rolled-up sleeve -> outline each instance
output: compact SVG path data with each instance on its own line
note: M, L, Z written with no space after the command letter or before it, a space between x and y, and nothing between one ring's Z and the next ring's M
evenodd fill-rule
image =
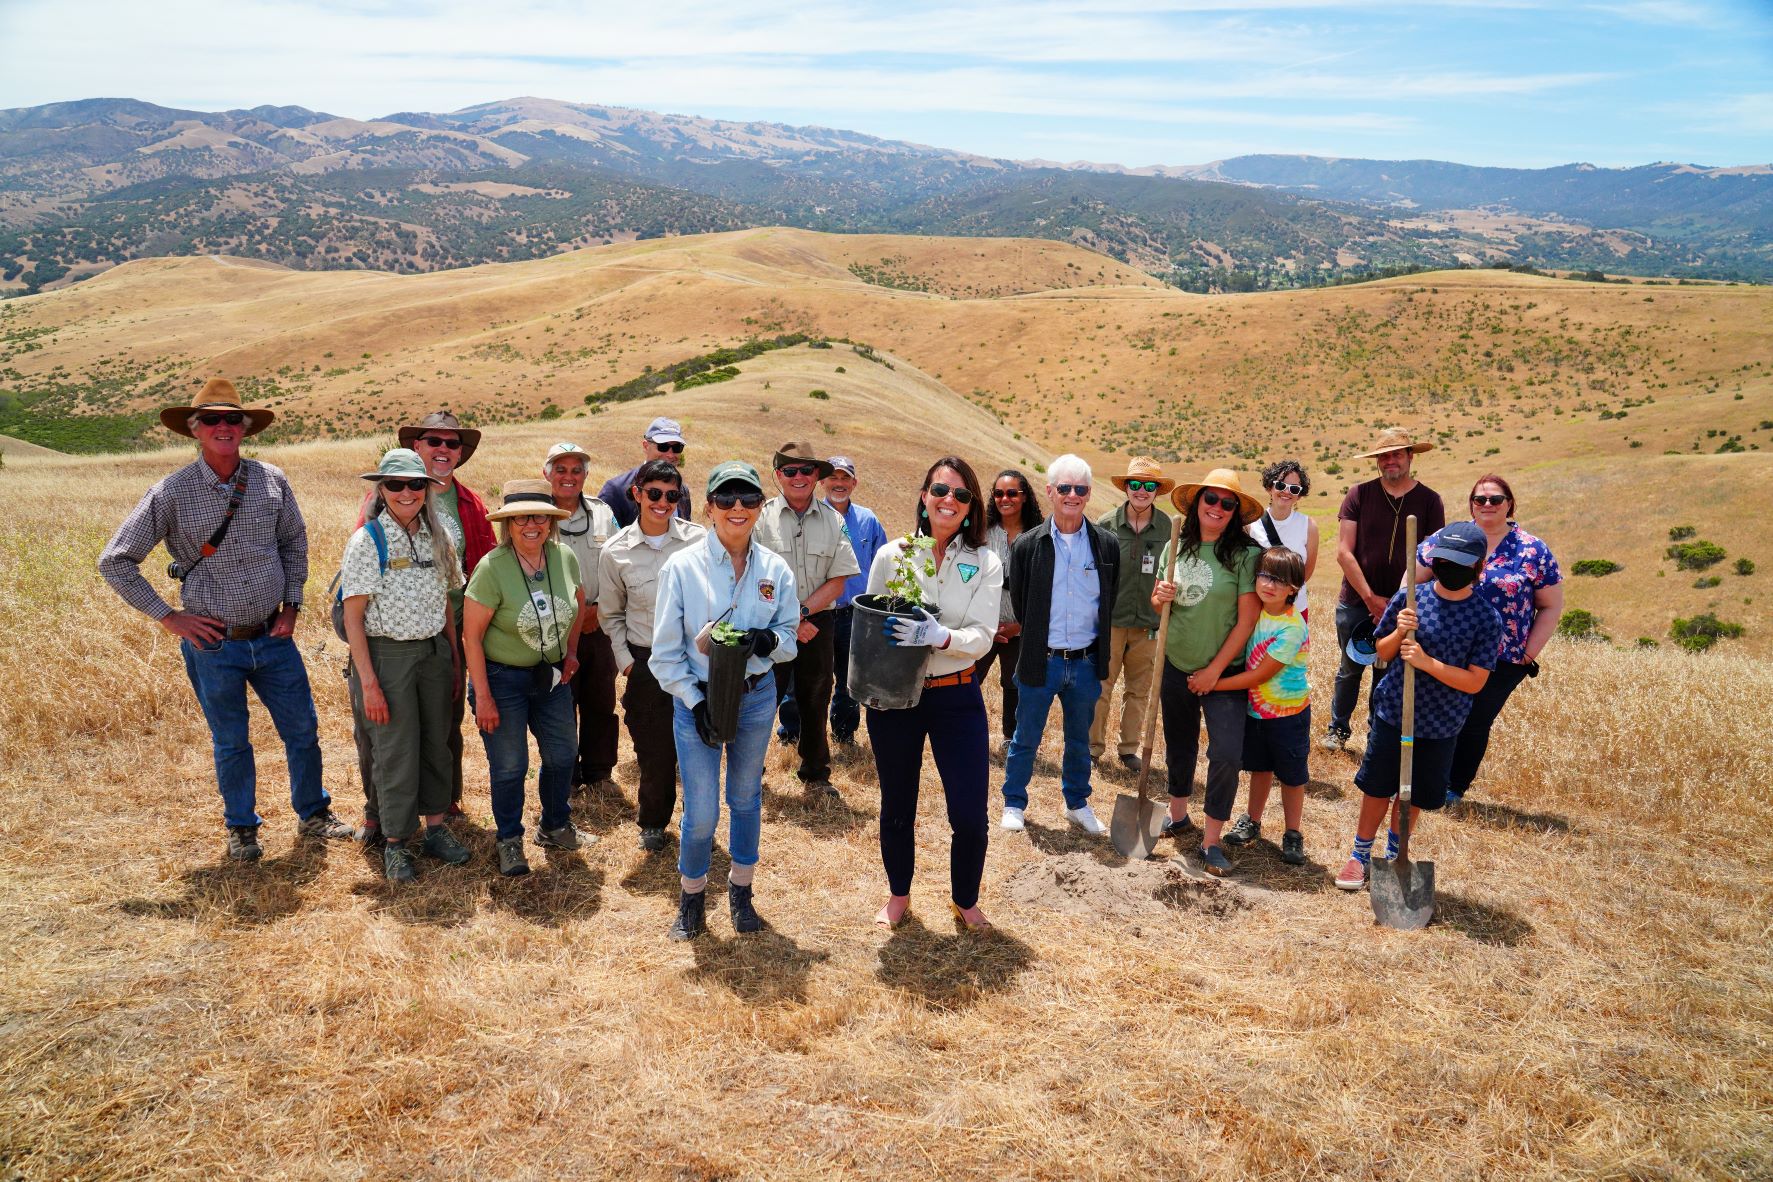
M775 610L769 626L777 638L777 644L769 655L772 663L779 664L791 661L796 657L798 650L798 629L800 622L800 602L792 571L787 570L785 562L781 578L784 585L779 588L775 600ZM854 564L853 552L850 560Z
M140 572L140 565L171 529L169 502L162 494L162 486L157 484L147 492L125 519L102 551L98 564L100 574L125 602L158 622L176 610L164 600Z

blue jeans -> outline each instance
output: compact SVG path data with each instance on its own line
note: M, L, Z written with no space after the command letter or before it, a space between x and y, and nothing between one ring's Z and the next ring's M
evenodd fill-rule
M180 646L187 673L211 733L215 768L227 826L257 826L262 820L256 812L256 770L250 738L246 687L250 685L266 709L284 745L290 781L290 802L298 817L305 819L330 808L330 798L322 785L322 760L317 738L317 720L310 685L299 650L292 639L265 636L252 640L224 640L205 648L182 640Z
M529 766L529 735L534 733L541 758L538 788L541 810L539 828L548 830L566 827L571 821L569 798L571 777L577 754L577 732L570 686L564 682L546 693L533 690L531 668L515 667L488 660L486 664L489 688L499 712L500 724L494 733L481 732L489 767L491 803L499 840L523 837L524 788ZM473 710L473 688L469 687L469 704Z
M1049 655L1044 683L1034 686L1015 678L1019 693L1014 734L1008 746L1003 794L1006 807L1027 808L1027 786L1053 699L1057 697L1061 703L1064 741L1061 768L1062 791L1067 809L1077 809L1087 804L1091 794L1090 775L1089 733L1101 687L1093 657L1066 658Z
M729 813L728 853L734 865L749 866L758 862L761 818L761 779L777 702L775 680L767 675L740 702L738 737L726 744L726 800ZM708 873L715 829L719 818L722 749L706 746L697 734L691 709L673 698L673 733L683 790L679 872L685 878L700 878Z

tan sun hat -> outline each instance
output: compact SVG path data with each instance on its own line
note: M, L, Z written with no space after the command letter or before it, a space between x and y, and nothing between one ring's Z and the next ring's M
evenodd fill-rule
M772 470L778 470L785 466L792 466L804 463L813 463L817 467L816 476L821 480L830 476L833 469L830 463L814 454L811 444L803 441L791 441L782 444L776 451L772 459Z
M446 410L440 410L425 417L420 423L401 426L396 434L401 447L412 448L415 441L431 430L447 430L457 434L461 442L460 455L454 464L458 468L466 464L477 447L482 435L480 430L463 427L455 415Z
M1241 522L1246 524L1263 515L1263 506L1256 498L1244 492L1236 472L1228 468L1218 468L1209 472L1201 482L1179 485L1171 494L1172 503L1178 511L1186 514L1196 497L1203 489L1210 488L1233 492L1239 497L1241 508Z
M1360 455L1355 458L1373 458L1390 451L1407 449L1415 455L1434 449L1435 443L1424 441L1415 441L1407 430L1400 428L1386 428L1381 431L1374 449Z
M499 508L487 514L489 521L497 521L521 515L541 514L558 518L566 518L572 516L572 511L560 508L555 504L551 486L548 481L537 479L523 479L508 481L502 488L502 502Z
M1146 457L1135 457L1129 461L1125 476L1110 476L1110 483L1125 493L1129 480L1155 480L1159 484L1156 492L1160 494L1171 491L1176 482L1164 476L1161 466L1153 459Z
M209 379L202 388L194 405L164 408L159 415L161 423L169 430L188 438L194 437L187 421L193 413L208 411L220 413L239 412L246 416L244 435L251 436L263 430L276 418L274 412L264 408L249 409L241 406L236 388L230 380L218 377Z

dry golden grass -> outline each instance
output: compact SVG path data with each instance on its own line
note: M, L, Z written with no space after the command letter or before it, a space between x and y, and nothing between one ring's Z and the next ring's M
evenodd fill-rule
M1425 825L1415 852L1440 866L1440 921L1421 934L1375 929L1366 900L1330 888L1353 822L1352 756L1314 753L1306 826L1310 867L1290 869L1263 843L1222 883L1159 861L1131 867L1062 826L1054 767L1038 769L1027 836L993 836L983 900L998 932L957 936L945 917L946 834L935 776L926 771L914 921L890 936L869 923L883 895L869 759L840 761L841 809L805 803L782 748L771 750L758 895L769 930L740 941L716 903L709 936L687 947L665 941L676 889L673 861L633 848L634 768L624 748L621 801L590 801L577 819L604 840L513 882L493 874L484 760L470 735L466 837L477 860L395 892L353 846L295 844L276 743L259 748L267 859L254 868L226 863L206 736L169 638L122 606L91 570L99 546L142 489L189 453L9 463L0 472L0 680L1 862L0 1174L25 1178L253 1177L1020 1178L1480 1178L1735 1179L1773 1176L1773 945L1769 941L1773 666L1730 649L1703 658L1556 643L1505 715L1475 805ZM931 448L901 423L930 424L981 467L1041 458L904 366L819 378L831 401L808 402L801 387L834 357L798 350L672 401L692 431L691 474L729 453L762 460L779 437L805 433L857 455L865 497L899 527ZM296 483L313 535L312 602L332 572L374 443L361 440L266 449ZM578 438L609 472L627 466L652 404L638 402L589 420L498 429L464 473L482 488L530 471L553 438ZM359 803L338 645L313 611L302 624L332 792L343 814ZM1313 674L1318 703L1326 703L1332 646L1322 611ZM785 430L804 405L835 429ZM1131 785L1116 774L1098 782L1099 805Z

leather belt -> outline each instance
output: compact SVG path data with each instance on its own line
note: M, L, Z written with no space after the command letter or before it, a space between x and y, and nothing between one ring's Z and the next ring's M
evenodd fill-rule
M1049 659L1056 656L1069 660L1074 659L1080 659L1095 655L1097 644L1093 642L1086 646L1074 649L1062 649L1048 648L1046 652Z
M229 626L226 632L226 639L234 641L243 641L256 639L265 635L269 630L267 625L263 623L253 625L241 626Z
M976 664L950 674L927 678L924 683L925 689L970 684L976 679Z
M754 675L749 675L744 678L744 685L747 692L753 691L769 679L773 680L774 672L773 668Z

